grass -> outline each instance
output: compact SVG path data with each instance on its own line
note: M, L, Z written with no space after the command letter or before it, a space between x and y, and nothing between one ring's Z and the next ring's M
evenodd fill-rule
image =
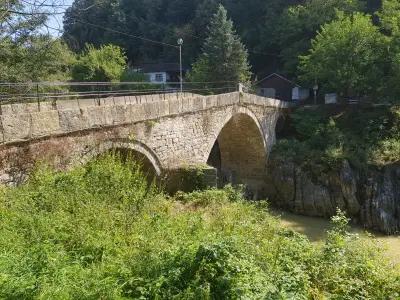
M253 203L244 200L240 191L228 186L222 190L209 190L187 194L179 193L174 197L168 197L147 182L137 166L131 163L122 164L117 157L109 156L72 171L60 173L44 168L39 169L26 185L16 188L0 188L0 299L399 299L400 273L387 262L372 241L366 241L346 232L347 218L339 211L326 242L322 247L316 247L303 236L280 226L278 220L270 215L266 202Z

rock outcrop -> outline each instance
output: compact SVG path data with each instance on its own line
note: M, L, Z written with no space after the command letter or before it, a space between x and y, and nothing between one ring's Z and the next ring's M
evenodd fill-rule
M307 170L291 161L276 159L272 157L269 161L267 180L267 194L272 204L299 214L311 216L329 217L335 214L337 208L345 210L352 220L370 229L377 230L389 234L400 233L400 162L377 169L371 168L367 171L361 172L351 167L348 161L343 161L340 169L323 172L314 172L321 175L316 176L311 170Z

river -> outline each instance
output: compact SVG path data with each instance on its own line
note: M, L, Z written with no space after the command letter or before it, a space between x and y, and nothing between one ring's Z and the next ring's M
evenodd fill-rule
M274 214L280 215L282 225L305 235L313 242L317 243L319 242L323 242L326 236L326 231L330 225L328 220L322 218L302 216L282 211L274 211ZM395 264L400 265L400 236L387 236L378 233L374 233L374 236L378 242L385 248L385 252L390 260ZM358 233L362 236L366 236L366 231L356 225L351 227L352 232Z

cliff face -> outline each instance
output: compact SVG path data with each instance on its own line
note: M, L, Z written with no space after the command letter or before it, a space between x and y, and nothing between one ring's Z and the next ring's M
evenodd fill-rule
M369 170L362 173L351 167L348 161L343 161L341 167L337 169L321 173L317 176L310 170L306 170L293 162L272 157L269 161L267 180L267 193L270 200L273 204L296 213L311 216L329 217L335 214L337 208L344 210L353 220L367 228L381 231L388 234L400 233L400 162L385 166L380 169Z

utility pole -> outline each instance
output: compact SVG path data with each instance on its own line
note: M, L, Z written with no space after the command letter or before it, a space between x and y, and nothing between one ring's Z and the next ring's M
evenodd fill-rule
M183 78L182 61L182 51L183 39L181 38L179 38L177 42L179 46L179 50L180 64L180 91L182 94L183 90Z

